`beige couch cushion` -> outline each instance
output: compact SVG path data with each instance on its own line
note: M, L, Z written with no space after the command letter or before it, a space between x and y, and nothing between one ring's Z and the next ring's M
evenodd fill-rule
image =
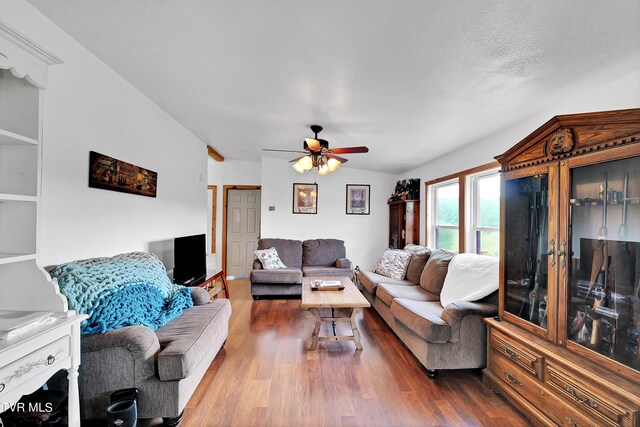
M191 375L210 348L211 344L219 334L224 333L228 325L228 319L231 314L231 306L228 299L217 299L208 304L197 306L184 310L184 313L154 332L158 338L161 348L158 358L158 375L161 381L179 380Z
M417 249L412 251L412 256L409 262L406 273L406 279L417 285L420 283L421 274L430 256L430 250L420 247L422 249Z
M261 269L257 270L252 270L250 274L250 279L251 283L273 283L280 284L285 283L298 284L302 283L303 274L300 268L285 268L287 269L265 270Z
M401 298L395 298L390 307L391 314L401 323L420 337L428 342L437 343L444 343L448 341L451 333L450 327L441 317L444 309L439 302L433 302L417 301Z
M373 272L367 271L360 271L358 278L363 287L367 290L370 294L375 295L377 286L381 283L387 283L397 285L414 286L414 284L407 280L396 280Z
M420 279L420 286L424 289L435 294L440 295L448 269L449 262L451 261L456 254L452 252L440 249L437 249L432 252L422 272Z
M388 283L382 283L377 288L376 293L376 297L386 304L388 306L390 306L394 298L402 298L419 301L436 301L439 299L437 295L431 293L423 289L417 285L411 286L386 284Z

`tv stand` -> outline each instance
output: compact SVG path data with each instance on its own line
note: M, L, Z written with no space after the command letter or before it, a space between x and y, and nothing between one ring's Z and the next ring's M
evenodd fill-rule
M222 287L213 293L214 294L209 293L212 297L223 291L225 292L225 297L229 300L230 296L226 279L226 275L223 269L217 269L215 270L207 270L207 274L205 280L198 286L203 287L209 291L211 287L215 288L215 283L216 279L220 278L222 282Z

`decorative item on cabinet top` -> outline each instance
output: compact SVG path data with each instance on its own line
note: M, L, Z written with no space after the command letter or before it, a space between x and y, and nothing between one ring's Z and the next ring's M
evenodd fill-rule
M393 194L389 197L388 202L389 203L397 201L412 200L420 200L420 179L409 179L401 180L397 181L395 189Z

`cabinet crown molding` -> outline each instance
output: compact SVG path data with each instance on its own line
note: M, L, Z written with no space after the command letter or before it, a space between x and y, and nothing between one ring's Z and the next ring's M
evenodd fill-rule
M47 67L50 65L60 64L64 61L57 56L41 47L35 42L17 31L4 22L0 20L0 69L9 69L13 75L19 78L24 78L37 87L41 89L46 89L47 79Z

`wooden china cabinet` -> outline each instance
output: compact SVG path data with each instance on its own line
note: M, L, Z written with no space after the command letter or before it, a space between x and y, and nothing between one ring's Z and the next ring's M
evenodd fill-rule
M499 318L488 319L488 365L484 372L484 384L500 393L528 416L535 425L598 426L640 426L640 109L556 116L508 151L496 158L502 165L500 292Z
M402 249L408 244L419 244L420 218L420 200L400 200L388 202L389 208L389 248L394 249Z

